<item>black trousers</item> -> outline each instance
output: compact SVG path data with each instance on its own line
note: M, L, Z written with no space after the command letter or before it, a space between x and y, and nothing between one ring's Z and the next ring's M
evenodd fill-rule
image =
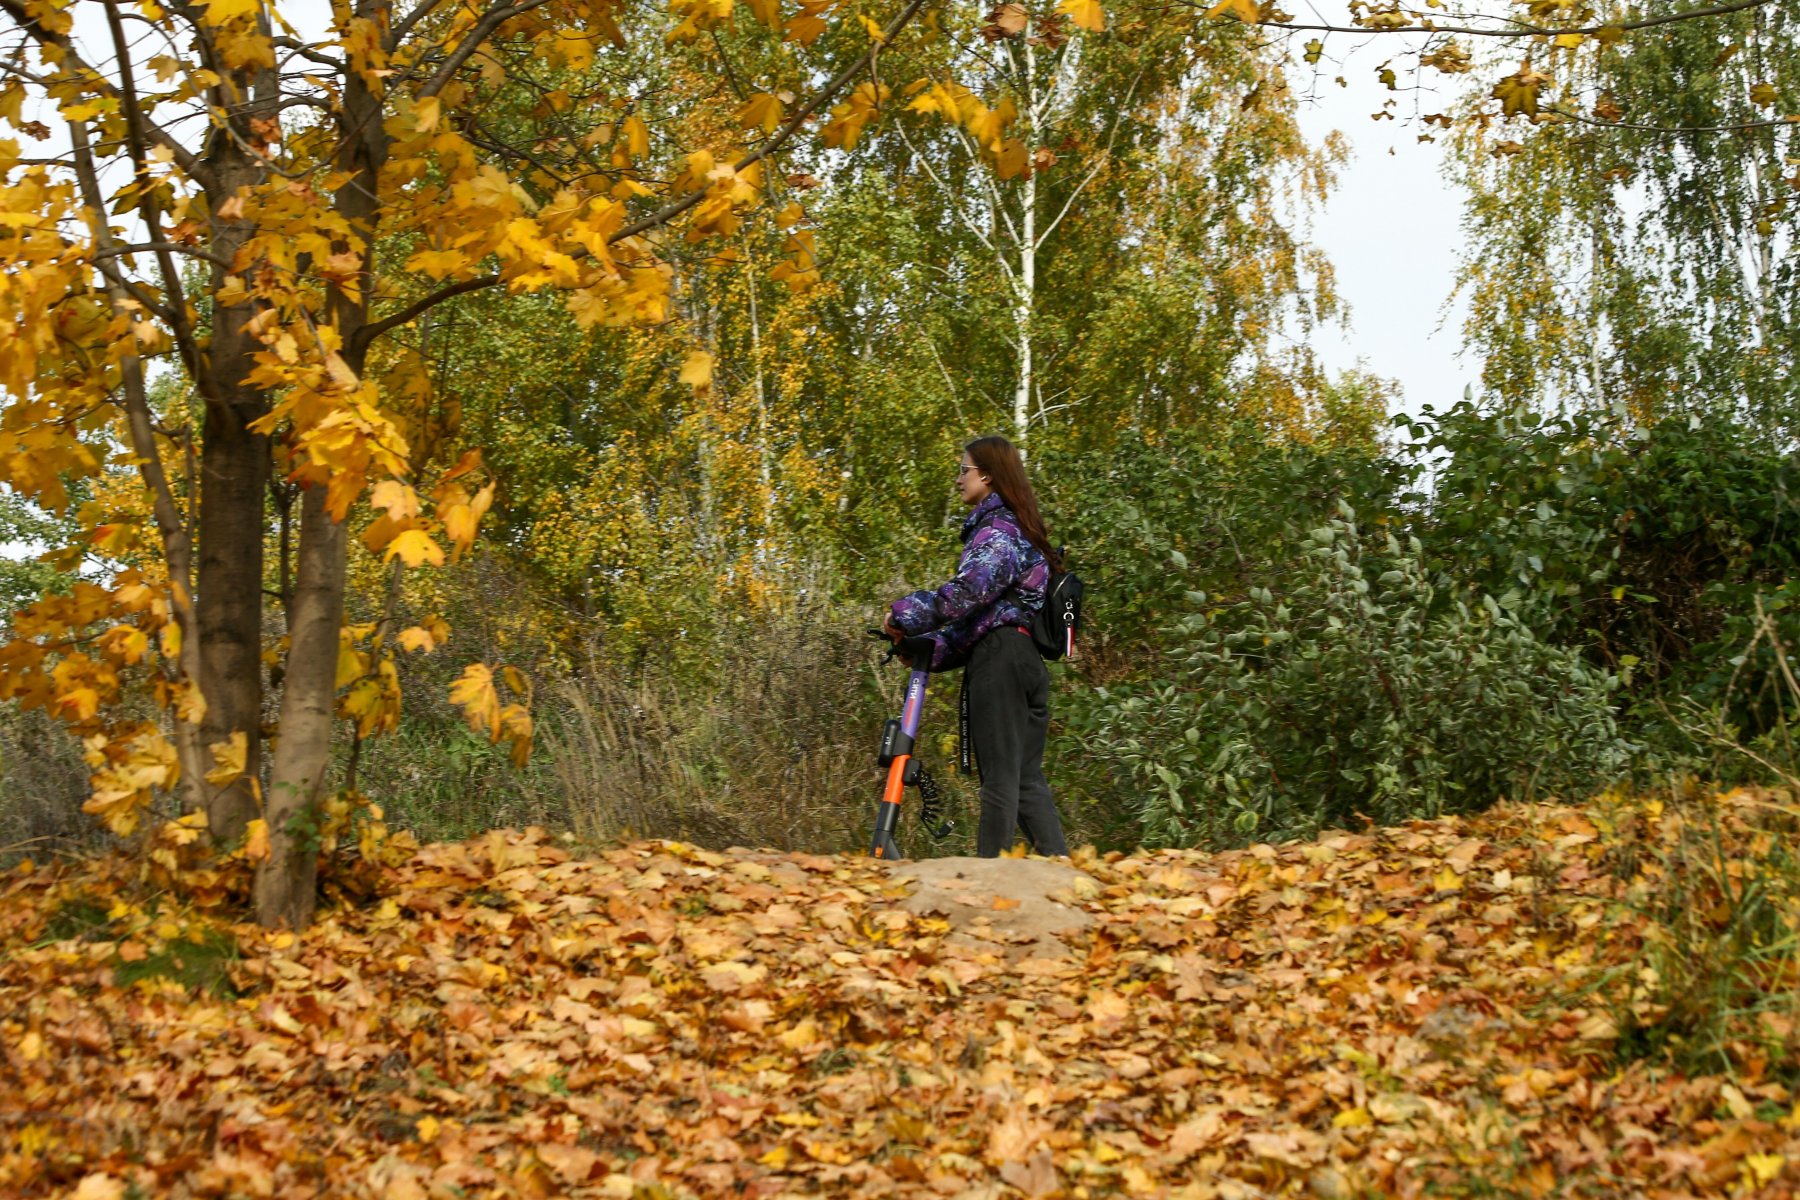
M979 770L981 807L977 844L980 857L996 857L1013 844L1015 827L1022 831L1036 854L1065 856L1068 851L1062 827L1042 765L1048 726L1049 674L1029 635L1009 626L990 631L975 647L966 668L971 736Z

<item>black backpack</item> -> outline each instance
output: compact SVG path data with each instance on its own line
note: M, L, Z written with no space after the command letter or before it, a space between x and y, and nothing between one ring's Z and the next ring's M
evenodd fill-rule
M1076 635L1080 627L1082 599L1086 588L1083 581L1071 571L1052 572L1045 590L1044 602L1034 615L1031 624L1031 637L1041 657L1052 661L1065 658L1073 653Z

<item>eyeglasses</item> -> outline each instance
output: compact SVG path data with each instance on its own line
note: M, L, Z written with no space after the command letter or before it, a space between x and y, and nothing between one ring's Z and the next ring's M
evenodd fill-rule
M970 471L977 469L974 464L968 463L959 464L956 476L959 480Z

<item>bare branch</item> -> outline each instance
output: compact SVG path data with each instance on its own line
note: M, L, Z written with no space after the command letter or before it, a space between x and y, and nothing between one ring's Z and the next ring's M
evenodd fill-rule
M981 228L956 202L955 194L946 180L941 177L931 163L928 157L921 154L902 125L897 125L896 129L913 158L924 170L950 203L959 220L969 232L973 234L988 253L993 254L1010 280L1011 270L1010 263L999 253L993 243Z
M410 322L439 304L456 296L490 287L500 282L499 275L487 275L447 285L421 298L390 316L363 326L354 335L355 342L364 349L385 332Z
M275 108L276 113L284 112L288 109L302 107L310 107L326 113L336 113L336 107L329 102L313 96L299 95L290 95L282 100Z
M109 29L113 38L122 104L127 130L127 147L138 183L147 187L151 175L145 145L146 118L138 96L130 43L126 37L117 0L106 0L105 7ZM188 317L186 291L171 253L187 249L167 241L159 240L143 244L142 248L156 257L167 304L167 317L185 368L197 383L205 378L200 368L201 350ZM140 210L146 223L153 232L160 228L160 216L153 192L145 190ZM202 251L200 257L215 258Z
M391 28L387 37L384 41L384 46L390 53L395 50L416 25L440 4L442 0L420 0L416 7Z
M463 38L456 48L447 55L444 61L417 94L421 98L435 96L455 75L462 66L486 41L498 27L514 17L546 4L550 0L515 0L515 3L498 5L482 16ZM11 4L17 0L0 0Z
M990 172L977 172L989 197L990 206L995 216L996 231L1002 223L1015 244L1022 244L1022 239L1010 212L1006 208L997 183ZM972 162L979 162L979 149L971 137L959 126L952 126L952 134L962 143L965 153Z
M15 24L41 46L52 47L66 69L75 73L106 96L123 101L120 91L112 82L82 59L71 39L65 34L52 32L31 17L21 0L0 0L0 10L13 20ZM192 178L206 186L212 174L195 155L158 125L147 120L142 120L143 133L150 140L170 151L175 162Z
M1033 248L1041 248L1068 213L1075 201L1096 177L1111 158L1125 114L1129 109L1137 87L1142 80L1143 72L1141 69L1128 90L1124 103L1115 118L1105 151L1093 168L1071 193L1056 216L1046 227Z
M229 271L233 265L231 260L202 248L163 241L114 246L89 256L92 261L98 262L109 258L143 252L160 254L177 253L210 262Z
M739 81L730 59L715 27L709 31L712 42L717 52L728 83L740 102L748 99L748 94Z
M291 51L293 55L328 68L335 72L341 72L345 67L344 62L320 51L294 38L286 36L276 36L269 39L273 45Z
M1296 31L1347 33L1361 35L1390 34L1454 34L1488 37L1551 37L1570 34L1591 35L1607 31L1627 32L1677 22L1725 15L1772 4L1777 0L1737 0L1726 4L1622 22L1576 27L1547 27L1512 21L1506 28L1438 25L1420 15L1425 24L1396 27L1344 26L1276 21L1256 21L1261 27ZM1202 0L1177 0L1188 8L1211 8Z

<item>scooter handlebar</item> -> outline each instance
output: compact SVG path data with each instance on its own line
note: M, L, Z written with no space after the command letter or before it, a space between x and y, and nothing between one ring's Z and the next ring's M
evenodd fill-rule
M895 643L883 629L870 628L866 631L870 637L891 643L885 661L892 661L897 658L914 669L927 669L935 652L935 644L931 638L922 636L908 636Z

